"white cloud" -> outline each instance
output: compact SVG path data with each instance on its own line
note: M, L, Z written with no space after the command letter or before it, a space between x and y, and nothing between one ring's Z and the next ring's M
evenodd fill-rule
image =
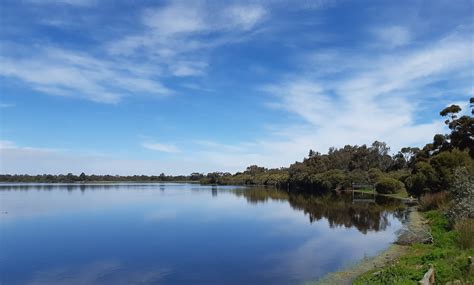
M203 31L209 28L207 23L205 22L204 13L202 6L196 3L191 2L189 3L174 3L162 8L148 9L144 12L142 21L146 25L154 30L154 32L164 35L170 35L182 33L189 33Z
M379 57L369 57L362 60L357 59L359 65L351 66L350 61L351 55L339 60L346 63L350 72L334 79L318 79L320 74L312 69L324 69L324 65L310 64L311 68L300 74L295 74L276 84L264 86L263 90L272 94L274 99L269 105L285 111L301 119L305 122L292 125L274 126L272 133L248 144L239 143L228 145L223 145L216 142L202 144L205 148L199 155L227 170L243 169L250 164L257 164L269 167L285 166L305 156L310 148L323 152L332 146L341 147L347 144L369 144L376 140L388 142L394 152L404 146L411 145L421 146L429 142L434 134L446 131L442 119L420 123L416 118L423 104L435 98L432 94L423 93L426 87L446 78L454 81L467 70L472 69L473 61L471 50L472 42L460 36L451 36L425 47L407 52Z
M67 96L77 96L104 103L117 103L122 97L134 94L147 94L155 96L161 96L173 93L149 74L146 66L136 66L127 62L111 61L76 52L53 48L44 48L35 51L35 54L19 58L0 57L1 66L0 75L19 79L27 83L31 89L52 95Z
M148 9L144 12L142 20L144 24L152 29L154 33L164 36L172 36L178 34L188 34L205 33L221 31L233 29L249 30L265 18L267 11L261 5L236 5L211 7L204 2L182 2L178 1L170 4L164 7Z
M193 62L179 61L181 62L177 62L170 67L171 71L173 75L181 77L192 76L196 76L203 75L207 66L208 65L204 62Z
M0 103L0 108L8 108L15 107L15 104L5 103Z
M27 2L34 4L42 5L47 4L62 4L74 6L83 7L91 6L95 4L96 4L96 0L27 0Z
M172 144L166 144L154 142L143 142L141 146L147 149L157 151L169 153L176 153L180 152L179 148L176 146Z
M260 5L235 5L219 4L215 7L206 2L184 2L178 1L156 8L144 9L140 19L144 28L117 39L106 42L94 52L81 52L48 46L44 47L21 47L25 52L13 55L3 53L0 59L1 68L0 76L9 77L21 80L34 90L51 95L79 97L102 103L116 103L126 96L138 94L157 96L169 95L174 92L161 83L161 78L168 76L184 77L205 75L208 65L205 53L216 46L238 41L243 37L239 33L248 32L264 19L266 12ZM57 2L79 5L92 3L94 1L64 0ZM210 33L214 34L212 38L207 37ZM13 45L8 50L16 50Z
M396 148L404 144L419 144L427 141L442 126L437 122L422 124L415 122L414 116L418 106L430 98L429 94L418 94L422 87L438 81L446 75L453 77L456 71L472 68L472 43L468 40L457 37L451 37L440 41L428 47L402 54L385 57L374 60L367 59L367 64L370 68L364 66L360 67L361 72L353 72L348 76L332 81L321 81L316 78L299 79L295 81L289 80L280 84L270 86L265 89L276 95L278 100L277 106L304 119L313 128L309 131L315 136L314 144L325 145L329 142L334 145L345 143L370 143L371 139L385 140ZM305 78L305 74L294 77ZM318 142L324 137L324 143ZM418 95L413 98L413 92Z
M14 142L6 140L0 140L0 149L6 149L17 148L16 144Z
M230 5L214 3L215 7L204 1L187 2L177 1L164 6L145 10L141 19L145 29L128 35L108 44L108 50L113 55L124 55L128 56L143 55L166 66L170 73L176 76L189 76L204 75L207 65L205 53L212 49L223 45L240 41L260 23L264 20L268 13L262 5Z
M230 20L230 23L237 27L244 29L242 30L247 30L252 28L258 23L263 20L267 13L267 11L261 6L254 5L250 6L238 5L229 7L226 11Z
M399 47L406 45L411 41L412 37L411 33L406 27L398 26L390 26L386 27L380 28L373 30L374 34L378 39L381 43L391 48Z
M71 172L78 175L82 172L90 174L134 175L134 174L157 175L163 172L167 174L188 174L198 170L206 171L212 169L219 169L215 165L211 167L210 165L191 157L183 156L177 157L172 159L168 158L163 158L159 160L151 159L133 159L121 158L100 154L96 154L84 153L76 151L49 149L34 147L21 147L10 141L2 141L0 149L0 173L19 174L41 174L45 173L56 174L63 174Z

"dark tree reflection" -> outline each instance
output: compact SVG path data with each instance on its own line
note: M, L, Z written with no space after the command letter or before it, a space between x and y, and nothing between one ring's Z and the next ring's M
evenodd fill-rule
M390 215L403 221L406 217L406 209L404 205L400 200L379 196L372 202L353 202L352 195L344 194L328 193L320 195L314 195L303 193L290 193L276 189L264 188L251 188L249 189L235 191L236 195L245 197L248 202L253 204L258 203L264 203L270 200L287 201L293 209L303 211L305 215L308 215L310 223L318 221L322 219L326 219L331 227L343 227L350 228L354 227L364 234L370 231L378 231L385 230L390 224Z

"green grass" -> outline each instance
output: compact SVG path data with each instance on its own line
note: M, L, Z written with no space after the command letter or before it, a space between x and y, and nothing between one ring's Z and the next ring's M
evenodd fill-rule
M366 193L373 194L373 193L377 194L377 192L375 192L375 190L367 188L360 188L362 189L353 190L354 192L359 193Z
M436 284L444 284L449 281L457 280L470 281L474 281L474 274L473 270L469 271L468 256L474 256L474 249L461 250L458 233L454 230L450 230L446 217L438 211L432 211L426 213L434 240L434 244L416 244L409 247L408 253L404 256L381 269L376 269L366 273L356 279L353 284L416 284L420 280L432 264L436 274Z
M352 190L356 193L359 193L374 194L388 197L400 199L407 199L409 196L409 194L404 190L397 193L391 194L382 194L378 193L374 190L370 189L358 189L356 190Z
M392 194L381 194L388 197L389 197L401 199L405 199L409 198L409 195L407 191L405 190Z

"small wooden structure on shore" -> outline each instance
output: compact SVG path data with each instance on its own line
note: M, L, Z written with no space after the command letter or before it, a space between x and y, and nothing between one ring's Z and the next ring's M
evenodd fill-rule
M373 191L374 194L375 192L375 185L373 184L368 184L356 183L352 183L352 190L365 189L369 189Z
M352 183L352 199L353 203L356 202L375 202L375 195L376 197L375 186L372 184L368 184ZM372 195L372 197L371 199L363 198L363 199L355 197L355 190L359 190L357 189L368 189L372 190L372 193L367 193ZM362 193L366 193L367 192L360 192Z
M435 284L435 272L433 267L431 266L430 268L425 274L422 280L421 279L418 283L422 285L428 285Z

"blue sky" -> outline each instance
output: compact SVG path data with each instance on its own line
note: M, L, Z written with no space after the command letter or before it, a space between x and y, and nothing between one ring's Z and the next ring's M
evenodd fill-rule
M426 144L437 133L445 131L438 110L454 102L467 109L468 98L474 95L473 1L454 1L183 1L7 0L1 2L0 57L0 173L49 173L146 174L188 174L193 171L239 171L251 164L273 167L285 166L304 157L310 148L324 152L331 146L350 144L369 144L375 140L386 141L396 152L401 146Z

